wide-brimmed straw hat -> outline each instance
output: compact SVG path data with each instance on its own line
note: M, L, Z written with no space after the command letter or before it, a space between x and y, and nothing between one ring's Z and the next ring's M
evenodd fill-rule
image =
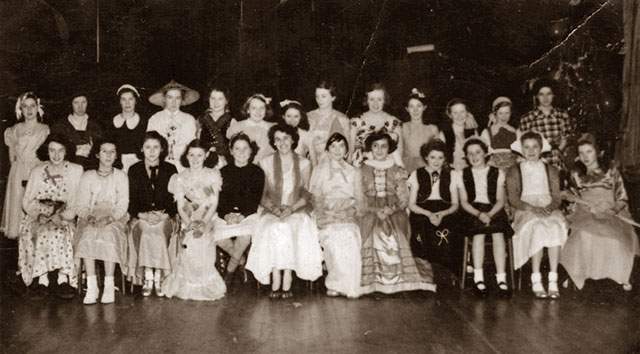
M167 91L172 90L178 90L182 91L183 95L181 105L182 106L190 105L198 100L200 96L198 92L181 84L180 84L173 80L172 80L150 96L148 100L151 103L158 106L164 106L164 96Z

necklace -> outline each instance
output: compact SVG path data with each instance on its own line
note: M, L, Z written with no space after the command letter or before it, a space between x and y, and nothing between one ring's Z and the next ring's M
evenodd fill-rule
M113 168L110 168L110 170L106 172L102 171L99 169L96 170L97 174L102 177L106 177L112 174L113 172Z

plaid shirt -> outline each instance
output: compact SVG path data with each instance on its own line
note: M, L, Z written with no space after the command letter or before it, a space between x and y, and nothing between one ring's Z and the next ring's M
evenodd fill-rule
M562 160L562 154L557 150L563 138L568 138L572 131L572 122L566 110L553 107L547 116L538 108L529 112L520 119L520 130L524 132L531 130L535 131L541 134L548 140L552 147L552 154L546 160L557 168L563 170L565 166Z

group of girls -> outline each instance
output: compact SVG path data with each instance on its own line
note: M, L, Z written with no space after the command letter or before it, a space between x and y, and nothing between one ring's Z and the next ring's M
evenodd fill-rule
M93 133L86 109L86 95L73 98L73 113L50 128L39 122L44 114L38 98L31 91L20 96L15 108L20 122L4 132L12 163L1 226L5 236L19 239L19 271L33 298L42 298L49 290L49 273L58 273L52 292L69 299L78 285L80 261L86 270L85 304L114 302L114 274L116 263L131 280L142 284L142 296L152 295L211 301L222 297L240 267L251 272L259 283L271 285L270 298L291 298L293 277L313 281L323 276L328 295L355 298L368 293L419 290L435 291L432 264L439 264L458 273L464 237L471 237L475 296L487 297L483 268L485 235L492 235L498 295L508 298L512 294L506 279L506 240L512 237L515 268L519 268L532 259L532 291L537 298L559 298L557 269L560 262L580 289L586 279L610 278L630 289L629 279L635 255L640 254L620 173L602 159L594 138L586 134L578 143L578 169L571 172L571 188L561 194L559 172L541 157L552 148L544 134L534 131L521 132L510 126L511 100L502 96L494 101L489 127L479 135L476 122L463 100L450 100L446 112L451 121L442 125L423 121L427 97L414 88L405 105L411 120L405 123L383 110L390 98L383 84L371 84L365 95L366 112L350 119L332 107L337 95L333 84L322 81L315 90L317 109L306 113L300 101L281 101L281 115L274 120L270 99L259 93L248 97L241 109L244 120L233 119L228 110L228 92L218 86L209 92L209 108L197 119L180 109L200 99L198 92L172 81L149 97L150 102L164 108L145 121L134 110L140 95L135 87L125 84L117 90L122 112ZM546 291L540 273L543 248L548 248L550 268ZM216 269L217 247L229 254L223 278ZM104 261L104 286L100 297L95 260ZM551 101L540 99L533 118L544 118ZM562 198L575 203L574 210L566 218L559 209Z

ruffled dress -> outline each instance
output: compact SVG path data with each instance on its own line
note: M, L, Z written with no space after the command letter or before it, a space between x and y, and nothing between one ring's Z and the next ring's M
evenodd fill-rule
M226 292L226 285L215 267L216 261L216 244L213 234L213 222L195 230L187 230L186 225L182 224L181 239L176 264L171 273L163 280L162 287L163 291L168 298L177 297L183 299L206 301L212 301L222 298ZM199 171L194 171L187 169L171 177L168 186L169 192L173 193L176 201L184 200L184 211L195 220L201 220L209 209L217 205L217 194L220 190L222 183L220 172L215 169L203 168Z

